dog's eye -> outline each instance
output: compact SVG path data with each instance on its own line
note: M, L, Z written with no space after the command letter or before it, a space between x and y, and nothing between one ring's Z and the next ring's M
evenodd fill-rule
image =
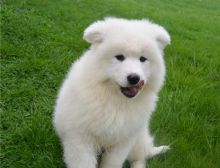
M140 60L142 62L144 62L148 59L146 58L142 56L141 55Z
M124 59L126 58L122 55L117 55L115 56L117 60L122 61L126 60Z

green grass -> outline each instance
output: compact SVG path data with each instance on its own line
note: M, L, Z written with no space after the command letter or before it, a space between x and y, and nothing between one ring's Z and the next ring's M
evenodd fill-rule
M107 16L115 16L129 18L148 18L166 27L172 38L172 44L166 49L167 81L160 95L160 99L157 110L153 116L151 124L152 132L156 137L156 144L171 144L173 150L149 161L149 168L220 168L220 162L220 46L220 14L220 0L184 0L180 1L168 0L161 1L157 0L83 0L2 0L1 5L1 121L1 147L0 156L1 160L0 167L5 168L65 168L62 159L62 150L52 127L51 121L54 103L56 98L57 91L70 65L89 46L82 38L83 30L92 22Z

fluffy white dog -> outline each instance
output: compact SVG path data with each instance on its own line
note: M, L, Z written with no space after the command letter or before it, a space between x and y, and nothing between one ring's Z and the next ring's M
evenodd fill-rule
M166 151L170 148L166 146L155 147L153 143L153 139L149 133L148 127L151 114L154 110L157 99L157 95L163 83L165 75L165 67L163 57L163 50L166 45L170 43L170 36L164 28L147 20L130 20L114 18L107 18L101 21L98 21L90 25L84 32L84 39L91 44L90 49L84 53L82 57L73 64L59 93L54 114L54 126L61 140L64 150L64 159L68 168L122 168L123 162L128 159L132 168L145 168L145 160ZM99 166L97 160L100 153L102 155Z

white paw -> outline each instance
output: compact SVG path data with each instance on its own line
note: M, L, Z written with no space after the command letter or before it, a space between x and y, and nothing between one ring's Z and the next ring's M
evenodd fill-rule
M146 166L146 165L145 161L133 161L135 162L131 163L131 168L145 168Z

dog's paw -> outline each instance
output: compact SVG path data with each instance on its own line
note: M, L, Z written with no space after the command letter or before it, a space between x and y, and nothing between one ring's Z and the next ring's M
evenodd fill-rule
M145 161L135 161L131 163L131 168L145 168L146 166L146 165Z

